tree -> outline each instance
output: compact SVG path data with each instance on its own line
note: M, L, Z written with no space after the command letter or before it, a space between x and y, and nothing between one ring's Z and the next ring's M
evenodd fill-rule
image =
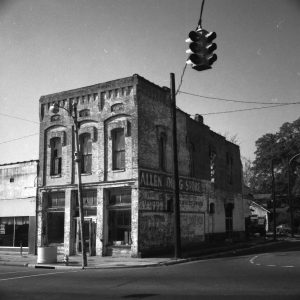
M257 149L255 153L256 157L253 163L253 177L251 181L251 187L255 192L262 193L270 193L272 180L271 175L271 162L273 160L277 194L287 194L288 166L288 162L291 157L300 152L300 118L291 123L287 122L280 127L279 131L273 134L271 132L264 135L256 141L256 147ZM300 181L298 176L291 176L291 183L294 191L298 191L299 187L297 188L295 183ZM293 168L295 168L295 164L293 164Z
M249 157L247 158L243 156L241 156L241 159L243 167L243 181L246 186L249 187L251 186L251 184L253 177L253 171L252 164L253 164Z

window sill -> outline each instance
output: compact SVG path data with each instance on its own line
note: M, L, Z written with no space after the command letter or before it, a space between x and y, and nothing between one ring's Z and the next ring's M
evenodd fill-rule
M116 169L111 171L114 173L118 173L125 172L126 169Z
M62 177L61 174L57 174L59 175L50 175L50 177L54 179L55 178L61 178Z
M88 176L92 175L92 172L88 173L81 173L82 176Z

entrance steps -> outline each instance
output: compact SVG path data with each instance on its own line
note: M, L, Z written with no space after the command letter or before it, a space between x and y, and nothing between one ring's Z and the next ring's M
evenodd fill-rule
M121 246L114 246L109 248L108 249L108 256L117 257L131 257L131 247Z

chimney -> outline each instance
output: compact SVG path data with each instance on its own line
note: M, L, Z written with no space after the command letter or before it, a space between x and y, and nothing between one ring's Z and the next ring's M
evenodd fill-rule
M202 125L203 123L203 116L199 114L195 114L194 120L197 122L201 123Z

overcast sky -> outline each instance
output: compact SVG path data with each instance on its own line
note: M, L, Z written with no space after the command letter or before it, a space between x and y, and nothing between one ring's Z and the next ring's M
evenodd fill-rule
M177 86L187 57L185 52L188 46L185 42L189 32L197 26L201 4L199 0L19 0L0 0L0 155L0 164L34 159L38 159L38 134L39 130L38 103L40 96L48 94L130 76L136 73L161 86L169 86L171 72L175 73ZM217 33L217 61L209 71L197 72L188 66L184 75L181 91L210 97L273 103L300 102L300 0L206 0L203 15L203 28ZM228 102L192 96L178 93L177 106L189 114L203 114L205 123L214 131L229 136L237 135L242 155L254 159L255 141L264 134L276 132L284 122L291 122L299 118L300 105L294 105L222 114L205 115L211 113L259 107L267 105Z

